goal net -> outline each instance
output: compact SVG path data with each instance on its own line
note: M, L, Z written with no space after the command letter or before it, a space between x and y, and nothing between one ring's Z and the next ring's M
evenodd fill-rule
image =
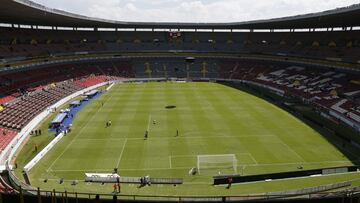
M224 154L220 155L198 155L197 158L197 164L198 174L206 172L215 173L235 174L237 173L237 162L236 155L234 154Z

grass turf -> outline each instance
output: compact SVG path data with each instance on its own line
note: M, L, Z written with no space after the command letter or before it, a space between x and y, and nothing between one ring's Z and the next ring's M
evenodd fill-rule
M356 154L346 157L334 146L314 130L283 110L256 97L229 87L212 83L148 83L144 84L124 84L115 86L112 90L91 103L78 114L73 124L73 131L54 147L29 173L33 184L44 189L70 190L110 193L112 189L111 185L87 184L81 182L75 187L69 185L71 180L84 180L84 172L110 172L117 167L121 176L140 176L149 175L153 177L172 178L184 178L185 184L181 186L153 186L139 189L134 185L124 185L122 193L127 194L180 195L229 195L275 191L307 187L360 178L359 174L341 175L245 184L236 185L230 190L212 186L212 175L218 171L229 173L220 169L195 176L188 176L189 169L196 166L196 156L207 154L235 154L238 160L238 172L244 175L298 170L300 164L305 169L352 165L352 159L356 159ZM105 124L108 120L112 120L112 126L106 129ZM144 140L144 134L146 130L150 131L148 140ZM61 185L57 184L60 178L65 178L65 183ZM166 109L173 104L176 108ZM175 136L178 128L179 136ZM49 179L46 184L43 179Z

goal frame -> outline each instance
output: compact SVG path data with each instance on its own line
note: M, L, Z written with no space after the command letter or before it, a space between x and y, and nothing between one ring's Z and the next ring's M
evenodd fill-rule
M232 157L232 166L235 173L237 173L237 165L238 161L235 154L215 154L211 155L197 155L197 170L200 175L201 170L202 170L201 166L202 160L201 162L201 158L210 157L219 157L217 158L224 157ZM213 164L220 163L218 164L223 163L229 162L230 164L230 161L216 161L212 162L207 162L210 163L215 163Z

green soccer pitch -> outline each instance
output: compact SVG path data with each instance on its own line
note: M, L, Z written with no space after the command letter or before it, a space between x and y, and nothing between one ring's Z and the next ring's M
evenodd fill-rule
M348 149L350 155L345 156L322 135L287 112L259 98L238 90L217 83L164 83L124 84L116 85L110 91L93 101L78 113L73 123L72 132L61 140L29 173L32 185L39 188L84 192L112 193L112 184L84 183L84 172L111 172L117 167L121 176L134 176L138 177L147 175L160 178L184 178L184 184L179 186L154 185L137 189L137 185L123 184L121 194L166 195L234 195L296 189L352 180L354 184L359 184L360 175L357 173L253 183L234 185L229 191L222 186L212 186L212 175L229 172L221 169L189 177L188 171L197 164L197 155L235 154L238 161L237 168L239 174L244 175L268 173L300 170L299 166L308 169L352 165L357 156L357 150ZM18 156L18 162L21 167L31 159L30 154L32 144L36 142L48 142L51 136L42 136L31 138ZM108 128L104 126L108 120L112 120L112 126ZM150 131L148 139L144 141L144 134L146 130ZM72 180L80 180L76 186L71 185ZM58 184L61 177L66 181L62 184ZM15 172L21 177L21 168ZM176 108L165 108L172 105ZM176 130L180 132L176 137ZM46 122L42 125L47 126Z

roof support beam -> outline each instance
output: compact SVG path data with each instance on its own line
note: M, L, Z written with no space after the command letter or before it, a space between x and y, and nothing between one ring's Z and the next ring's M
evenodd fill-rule
M137 27L139 28L170 29L176 27L183 29L206 29L210 30L213 29L217 30L224 29L253 29L257 30L262 29L291 29L326 28L324 25L331 25L328 27L348 27L351 31L351 27L355 27L360 26L360 4L356 4L349 6L321 12L289 17L250 21L245 22L225 23L167 23L145 22L134 23L128 22L121 22L113 20L107 20L78 15L62 11L49 8L42 5L25 0L3 0L1 3L1 9L0 22L12 24L49 26L68 27L77 27L81 30L86 27L91 28L97 27L102 28L133 28Z

